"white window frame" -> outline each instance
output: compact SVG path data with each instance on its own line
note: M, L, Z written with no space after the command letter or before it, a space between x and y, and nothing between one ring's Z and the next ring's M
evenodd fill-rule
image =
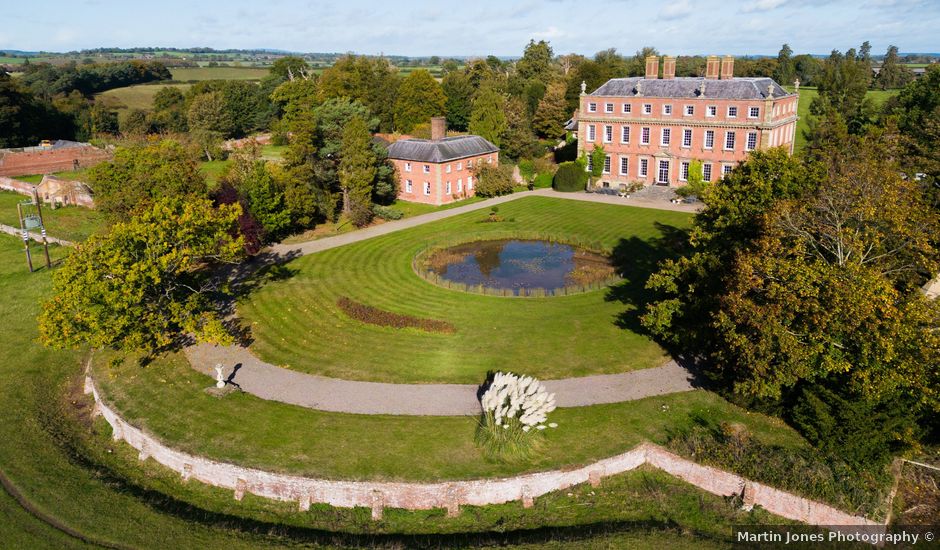
M589 124L587 128L588 132L587 141L590 142L595 142L596 140L596 126L593 124Z
M410 162L406 162L405 164L404 162L404 170L407 172L411 172L412 170L412 165Z
M702 163L702 171L703 181L710 182L712 178L712 163Z
M425 180L424 185L424 195L429 196L431 195L431 183Z
M722 177L726 176L727 175L732 171L733 171L734 166L733 164L729 164L723 163L721 169L721 173Z
M646 103L647 104L643 104L643 109L642 113L645 115L648 115L652 114L652 104Z
M708 105L706 108L706 117L716 117L717 115L717 106L715 105Z
M619 175L624 176L629 176L629 156L619 156Z
M597 112L597 103L595 102L589 102L588 105L588 112L594 113Z
M690 163L689 161L680 161L680 168L678 177L679 181L683 181L684 182L688 180L688 178Z
M649 145L651 142L651 127L643 127L641 130L641 145Z
M473 176L468 176L467 179L467 190L470 191L473 189Z
M629 144L630 142L631 133L630 126L624 124L621 128L621 143L625 144Z
M656 183L661 184L668 184L670 175L671 164L668 159L659 159L657 163ZM665 178L662 177L665 169Z
M693 116L694 114L694 105L685 105L684 107L683 116Z
M413 181L410 179L406 179L405 186L405 192L408 193L413 193Z
M447 164L445 167L445 170L447 174L451 173L452 169L452 168L451 164Z
M456 170L459 171L461 171L463 168L463 164L462 162L458 162L456 166Z
M734 151L736 144L736 132L732 131L726 131L723 146L724 144L723 150L728 151ZM730 141L730 146L728 145Z
M473 161L472 159L467 161L467 165L468 169L472 169L473 165Z
M665 116L671 116L672 114L672 104L663 104L662 107L662 114Z
M756 131L752 131L747 134L745 149L748 151L754 151L757 147L758 138L758 134Z
M431 172L430 165L426 164L424 165L423 166L423 173L428 174L432 173Z
M605 113L614 113L614 104L612 103L605 103Z
M587 172L591 172L593 169L593 155L588 153L587 157L586 170Z
M648 177L649 159L647 158L640 158L638 164L638 177L646 178Z
M624 103L622 106L622 113L624 114L628 114L632 113L632 104L628 103Z
M605 125L604 128L603 143L612 143L613 129L613 125Z
M610 174L611 172L612 162L611 155L607 154L609 155L605 155L604 163L602 173L606 174Z
M445 194L450 195L452 194L452 186L450 181L446 181L445 184Z
M703 146L704 149L714 149L715 130L706 130L704 135Z
M684 128L683 131L681 147L685 148L691 148L693 140L693 130L690 128Z
M748 118L750 118L754 119L759 118L760 114L760 107L753 106L749 106L751 107L748 107Z
M735 118L737 117L738 107L736 106L732 105L727 107L727 117L730 118Z
M671 128L665 127L661 129L661 146L667 146L671 145Z

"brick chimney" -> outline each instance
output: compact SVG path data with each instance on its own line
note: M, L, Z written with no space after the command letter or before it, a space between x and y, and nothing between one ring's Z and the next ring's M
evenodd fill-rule
M731 56L726 56L722 59L721 66L721 79L733 79L734 58Z
M446 135L446 117L431 117L431 140L439 140L443 139Z
M648 56L646 59L646 70L645 79L657 79L659 70L659 56Z
M675 76L676 58L672 56L665 56L663 59L663 79L673 79Z
M706 71L705 79L719 79L719 72L720 62L718 56L707 56Z

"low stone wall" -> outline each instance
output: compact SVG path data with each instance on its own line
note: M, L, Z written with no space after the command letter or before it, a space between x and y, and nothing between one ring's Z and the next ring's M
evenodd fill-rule
M115 440L123 440L139 451L139 459L151 458L180 473L184 480L193 479L215 486L232 490L237 501L247 493L280 501L296 501L301 510L308 510L311 503L324 503L339 507L370 507L373 519L381 519L385 507L419 510L437 508L446 509L449 516L458 515L460 505L482 506L519 500L529 508L537 497L583 483L599 484L602 478L633 470L644 464L650 464L708 492L723 496L742 495L745 507L758 505L779 516L813 525L864 526L884 530L883 524L843 512L830 506L775 489L743 478L735 474L689 461L655 445L644 443L625 453L573 470L556 470L507 478L431 483L406 483L326 480L279 474L213 461L169 448L153 437L130 425L102 401L91 377L85 377L85 392L94 395L96 414L101 414L111 426Z
M4 176L0 176L0 190L10 191L26 195L31 195L35 186L32 184L27 182Z

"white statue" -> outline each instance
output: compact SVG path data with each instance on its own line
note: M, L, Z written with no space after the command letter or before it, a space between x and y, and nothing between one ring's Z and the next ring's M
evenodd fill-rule
M799 91L800 81L798 78L794 81L794 91L797 92Z
M586 82L584 81L583 80L580 86L581 90L581 95L585 95L586 93Z
M222 364L217 364L214 368L217 374L216 379L217 377L216 386L219 390L220 389L224 388L225 384L225 380L223 374L223 368Z

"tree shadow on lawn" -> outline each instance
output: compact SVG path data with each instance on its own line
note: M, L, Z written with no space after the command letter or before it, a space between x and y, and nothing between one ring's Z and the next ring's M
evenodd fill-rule
M288 266L289 262L301 256L298 251L292 251L283 255L271 252L262 252L240 263L219 271L220 288L228 289L224 292L219 292L215 298L219 308L219 313L223 317L226 330L235 337L237 343L243 346L249 346L252 342L250 328L237 317L236 308L238 302L269 283L287 280L296 275L299 270Z
M647 334L639 319L645 309L651 294L646 288L647 279L655 272L662 261L679 257L685 251L688 241L688 234L686 230L654 221L654 226L659 232L659 236L646 239L635 237L621 239L614 248L610 257L613 267L623 280L608 289L605 300L609 302L619 302L629 307L618 315L615 322L618 327L640 334Z

